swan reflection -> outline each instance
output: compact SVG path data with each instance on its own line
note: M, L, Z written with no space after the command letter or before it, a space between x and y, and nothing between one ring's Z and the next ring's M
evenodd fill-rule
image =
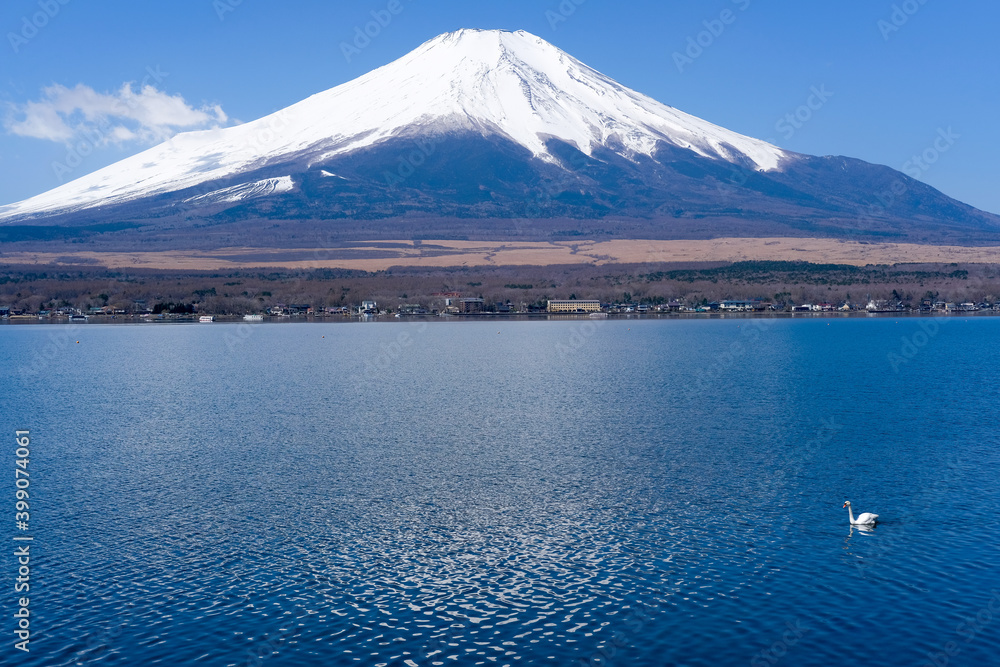
M850 526L850 532L848 537L852 537L855 530L859 531L862 534L869 534L874 532L876 528L876 524L865 525L867 524L854 524Z

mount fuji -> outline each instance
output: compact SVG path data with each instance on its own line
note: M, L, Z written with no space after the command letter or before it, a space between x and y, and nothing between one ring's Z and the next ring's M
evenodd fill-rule
M117 225L162 235L165 229L219 226L228 230L260 228L263 221L281 221L329 240L353 238L549 237L571 235L652 238L732 236L833 236L926 242L976 243L1000 238L1000 218L961 203L893 169L845 157L815 157L794 153L712 124L626 88L536 36L521 31L464 30L435 37L399 60L258 120L233 127L180 134L166 142L30 199L0 207L0 225L93 228Z

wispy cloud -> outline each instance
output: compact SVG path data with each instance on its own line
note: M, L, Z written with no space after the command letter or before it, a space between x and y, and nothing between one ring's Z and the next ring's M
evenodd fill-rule
M132 141L151 142L166 140L180 131L216 127L226 124L228 117L219 105L192 106L179 95L170 95L151 85L143 85L135 91L132 83L125 83L115 92L101 93L81 83L70 89L59 84L43 88L40 100L8 105L4 126L8 133L16 135L69 144L79 137L85 137L93 143L105 144L119 144ZM95 135L100 141L94 142Z

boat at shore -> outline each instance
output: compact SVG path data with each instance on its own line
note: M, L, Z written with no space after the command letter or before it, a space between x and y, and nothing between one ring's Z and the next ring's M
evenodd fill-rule
M214 316L210 315L203 315L199 317L198 322L201 323L210 323L215 321L215 320Z

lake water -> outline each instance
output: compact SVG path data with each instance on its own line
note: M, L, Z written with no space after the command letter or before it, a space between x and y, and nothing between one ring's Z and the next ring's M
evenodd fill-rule
M0 326L0 355L5 373L0 417L8 430L4 555L0 663L27 665L702 665L1000 665L1000 416L1000 318L957 318L424 323ZM31 431L31 651L15 651L14 430ZM850 529L843 501L882 517L872 533Z

